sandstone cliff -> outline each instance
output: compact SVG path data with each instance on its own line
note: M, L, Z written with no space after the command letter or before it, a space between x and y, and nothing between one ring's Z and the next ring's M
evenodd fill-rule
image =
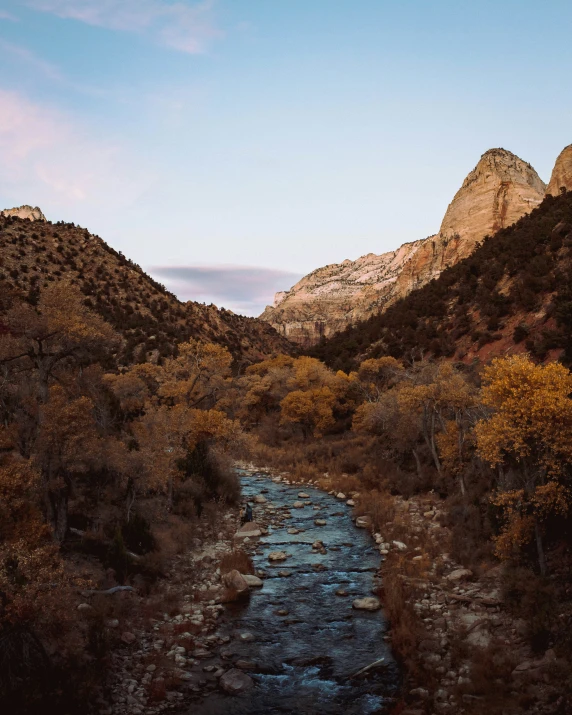
M546 193L552 195L558 195L562 187L569 191L572 190L572 144L564 148L557 158Z
M29 205L22 205L22 206L9 209L5 209L0 214L7 217L11 216L15 216L22 219L27 219L31 221L47 221L43 213L39 207L33 207Z
M276 294L274 306L268 306L260 317L270 323L287 338L305 346L313 345L323 336L328 337L356 321L367 318L439 275L444 269L470 254L479 240L513 223L540 203L545 195L546 186L530 165L505 149L491 149L484 154L473 171L468 175L447 209L438 234L403 245L396 250L381 255L369 254L354 261L349 260L319 268L303 278L290 290Z

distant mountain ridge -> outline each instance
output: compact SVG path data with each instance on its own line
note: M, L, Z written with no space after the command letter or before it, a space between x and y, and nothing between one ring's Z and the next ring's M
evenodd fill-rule
M292 353L295 347L264 321L235 314L231 311L191 301L183 303L134 263L105 243L101 238L74 224L60 222L55 224L47 221L39 208L26 206L0 212L0 294L17 293L33 302L43 287L54 281L68 281L78 286L86 298L86 303L121 333L124 339L118 361L123 364L135 361L155 361L174 352L178 343L192 337L224 345L232 352L237 363L253 362L275 353Z
M531 165L508 151L499 148L486 151L474 169L470 172L448 207L438 233L427 238L404 244L394 251L379 255L371 253L354 260L319 268L303 278L288 291L277 293L273 306L268 306L260 317L267 321L288 339L307 347L383 310L400 298L438 276L443 270L469 255L480 240L513 223L540 204L546 194L546 186Z

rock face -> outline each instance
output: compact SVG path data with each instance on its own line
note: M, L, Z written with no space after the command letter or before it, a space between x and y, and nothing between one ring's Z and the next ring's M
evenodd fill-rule
M292 341L307 346L314 344L323 336L328 337L351 324L384 310L387 306L438 276L444 269L469 255L479 240L513 223L538 205L544 198L546 186L529 164L504 149L491 149L483 155L474 170L470 172L448 207L438 234L403 245L396 250L380 255L368 254L354 261L346 260L340 264L332 264L316 270L303 278L290 290L276 294L274 306L268 306L260 317L268 322L280 333Z
M546 193L555 196L559 194L562 187L569 191L572 190L572 144L564 148L557 159L552 173L550 181L547 187Z
M10 209L6 209L1 212L3 216L16 216L22 219L27 219L31 221L47 221L43 213L39 207L33 207L29 205L24 205Z

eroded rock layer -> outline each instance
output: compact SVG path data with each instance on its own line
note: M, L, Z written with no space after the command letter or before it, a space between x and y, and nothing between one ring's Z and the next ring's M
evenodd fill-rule
M268 306L260 317L270 323L287 338L305 346L313 345L323 336L328 337L357 321L367 318L439 275L444 269L470 254L479 240L513 223L538 205L545 195L546 187L532 166L505 149L491 149L484 154L475 168L466 178L447 209L438 234L403 245L396 250L380 255L372 254L319 268L303 278L290 290L276 294L274 305Z

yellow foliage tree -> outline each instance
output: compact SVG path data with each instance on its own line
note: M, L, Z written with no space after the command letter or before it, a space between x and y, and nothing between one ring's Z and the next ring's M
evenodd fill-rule
M305 390L296 390L288 394L281 402L281 424L299 424L306 438L312 431L315 436L321 436L328 429L334 425L333 409L336 401L336 397L328 386Z
M498 554L506 557L514 547L518 547L535 536L540 567L543 574L546 569L542 543L541 523L552 513L565 513L569 507L571 494L566 484L566 472L572 462L572 376L561 364L535 365L526 355L495 359L484 371L481 398L483 403L493 411L490 417L479 422L475 429L478 451L482 458L492 466L499 468L501 476L498 494L493 501L504 510L505 526L497 542ZM504 475L503 467L508 463L513 469L512 484Z

